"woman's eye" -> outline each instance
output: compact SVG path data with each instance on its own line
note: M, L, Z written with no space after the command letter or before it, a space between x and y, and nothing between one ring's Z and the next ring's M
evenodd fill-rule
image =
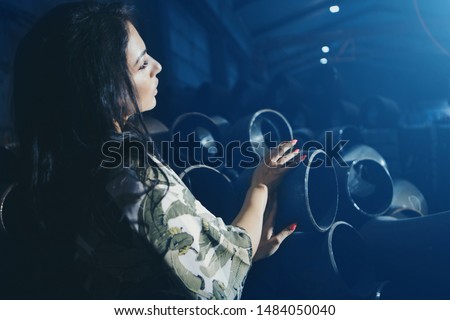
M144 61L144 62L139 68L139 70L145 69L148 65L148 61Z

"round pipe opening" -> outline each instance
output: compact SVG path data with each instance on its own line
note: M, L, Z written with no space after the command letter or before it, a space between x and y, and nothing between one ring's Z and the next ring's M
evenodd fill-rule
M328 235L328 245L333 267L337 273L338 273L351 294L360 297L368 296L374 288L375 279L373 270L370 266L367 254L367 249L365 244L358 232L350 225L344 222L337 222L332 226Z
M393 184L390 176L385 167L384 167L379 163L370 159L366 159L358 161L354 161L348 173L347 182L347 191L352 204L362 213L371 216L381 215L387 211L392 201L393 195Z
M261 145L253 146L254 152L263 157L268 149L276 147L280 142L292 140L292 130L288 122L284 116L278 112L268 109L264 109L255 113L250 121L249 132L249 138L252 143L256 143Z
M320 231L325 231L329 229L333 223L336 217L338 204L338 184L336 174L334 168L331 166L326 166L327 154L319 149L312 154L308 160L308 165L305 176L305 193L308 213L314 226ZM314 163L323 163L315 168Z

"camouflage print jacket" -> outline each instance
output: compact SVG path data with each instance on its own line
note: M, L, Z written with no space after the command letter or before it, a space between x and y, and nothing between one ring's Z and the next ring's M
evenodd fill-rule
M247 272L251 265L252 250L251 241L247 233L241 228L225 225L221 218L216 217L198 202L177 175L168 167L158 162L159 170L154 167L146 169L123 169L106 186L107 193L113 200L119 214L106 213L100 214L100 218L93 218L89 226L77 239L77 249L76 260L82 263L87 275L82 285L93 298L172 299L240 299Z

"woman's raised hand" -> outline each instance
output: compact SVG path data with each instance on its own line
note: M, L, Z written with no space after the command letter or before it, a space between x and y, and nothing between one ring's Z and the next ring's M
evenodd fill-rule
M297 142L295 138L294 140L280 143L276 148L267 154L255 170L252 177L252 186L256 186L259 184L267 185L269 193L271 193L275 191L288 169L294 166L303 160L305 156L300 157L300 149L296 149L291 152L289 152Z

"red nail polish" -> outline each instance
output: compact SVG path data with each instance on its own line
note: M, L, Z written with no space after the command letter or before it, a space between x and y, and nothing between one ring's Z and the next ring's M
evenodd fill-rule
M291 141L294 146L298 141L297 139L296 139L294 139Z
M305 158L306 160L307 155L303 155L301 156L301 160L302 162Z
M289 229L291 232L295 230L297 226L297 225L295 222L293 225L292 223L289 227Z
M300 150L301 149L296 149L292 152L294 153L298 153Z

